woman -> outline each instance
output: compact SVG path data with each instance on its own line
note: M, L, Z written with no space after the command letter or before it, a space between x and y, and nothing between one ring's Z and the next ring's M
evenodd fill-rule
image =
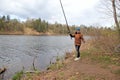
M82 40L85 44L85 41L82 34L81 35L80 28L76 28L76 32L74 34L70 34L70 36L75 38L75 46L77 53L77 55L75 59L74 60L76 61L80 59L80 50L81 42Z

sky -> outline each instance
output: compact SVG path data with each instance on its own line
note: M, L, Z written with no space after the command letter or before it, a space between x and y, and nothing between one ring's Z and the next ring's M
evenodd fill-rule
M0 0L0 15L10 15L11 18L16 18L22 20L20 21L24 21L29 18L40 18L49 22L49 23L53 23L57 22L63 24L65 24L65 20L63 15L59 0ZM111 26L113 23L113 21L108 19L108 20L103 19L102 17L103 13L102 15L98 10L98 5L100 0L61 0L64 8L67 19L69 25L82 25L80 24L89 25L96 25L107 26Z

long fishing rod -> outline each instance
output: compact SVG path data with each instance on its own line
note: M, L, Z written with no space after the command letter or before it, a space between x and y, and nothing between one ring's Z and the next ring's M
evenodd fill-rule
M65 13L61 0L59 0L61 5L62 10L66 23L68 31L69 35L70 33L70 29L68 25L67 19Z

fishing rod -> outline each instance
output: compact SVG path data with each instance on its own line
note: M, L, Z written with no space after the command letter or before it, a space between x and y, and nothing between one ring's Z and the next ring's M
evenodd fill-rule
M63 1L59 0L61 5L62 10L66 23L69 35L70 33L70 29L68 25L67 19L65 13L62 3L62 2Z

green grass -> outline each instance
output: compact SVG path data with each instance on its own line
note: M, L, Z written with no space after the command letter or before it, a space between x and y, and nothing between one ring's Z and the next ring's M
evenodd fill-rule
M59 74L60 76L64 76L64 72L60 72Z
M88 51L82 51L81 53L81 57L84 57L82 58L90 56L92 54Z
M12 80L20 80L23 74L23 71L19 71L21 72L17 72L12 78Z
M91 56L91 60L94 62L106 64L110 65L111 64L115 65L120 66L120 62L117 60L119 60L118 56L114 56L114 53L112 56L106 55L93 55Z
M79 80L96 80L96 78L97 77L93 76L82 74L81 79Z
M69 79L72 80L79 80L74 76L73 76Z
M95 77L89 76L88 76L83 79L84 80L96 80Z
M120 69L112 71L112 73L117 74L115 75L120 75Z
M27 73L24 75L28 77L25 79L29 80L32 80L33 79L32 76L34 76L30 73Z
M92 61L100 63L110 64L111 62L111 57L109 56L98 55L96 56L93 55L91 58Z
M50 67L49 65L48 69L53 70L59 69L63 67L65 65L60 61L55 62L57 63L50 64Z
M48 69L53 70L59 69L63 67L64 67L64 63L62 59L62 58L57 57L56 60L56 62L52 64L51 63L49 67L48 68Z
M103 63L108 64L112 63L112 60L110 56L106 55L97 54L97 55L92 53L94 53L94 50L88 50L86 51L82 51L81 53L81 57L85 58L86 57L90 58L91 60L91 61L99 63Z
M89 49L91 50L81 51L81 57L84 58L88 58L93 62L97 63L101 63L107 65L113 64L114 65L120 66L120 55L114 53L110 55L107 55L103 53L102 54L98 52L96 52L96 49ZM97 53L97 54L96 55L96 53ZM103 65L103 67L104 67L104 66Z

